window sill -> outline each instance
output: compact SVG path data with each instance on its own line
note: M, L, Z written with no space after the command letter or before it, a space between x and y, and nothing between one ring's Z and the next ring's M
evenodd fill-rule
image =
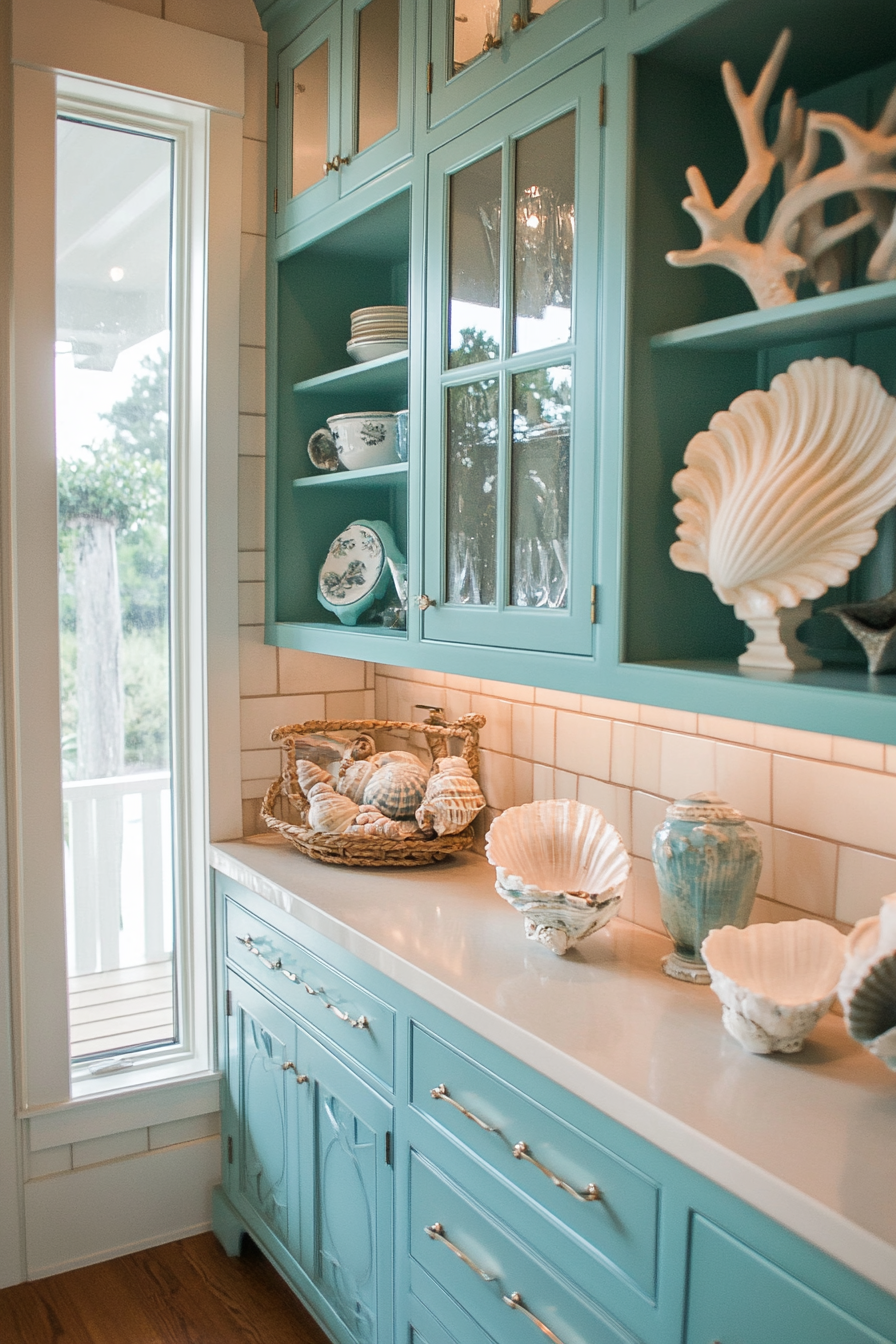
M29 1121L29 1146L32 1152L89 1139L104 1137L129 1130L217 1112L220 1108L219 1084L221 1072L207 1071L186 1076L172 1076L174 1069L183 1065L172 1065L131 1071L122 1074L93 1078L73 1085L72 1100L30 1111L20 1111L18 1118Z

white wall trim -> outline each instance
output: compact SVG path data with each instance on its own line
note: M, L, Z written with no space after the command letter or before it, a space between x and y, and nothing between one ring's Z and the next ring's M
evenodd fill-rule
M217 1112L220 1108L220 1074L215 1073L193 1080L180 1081L91 1100L71 1101L40 1114L27 1114L30 1152L35 1152L74 1142L103 1137L126 1131Z

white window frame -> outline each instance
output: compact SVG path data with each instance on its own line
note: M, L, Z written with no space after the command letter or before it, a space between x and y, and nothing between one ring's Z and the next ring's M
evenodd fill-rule
M206 841L240 835L236 488L238 415L241 133L244 48L236 43L91 0L13 0L13 280L11 449L4 483L3 564L5 723L10 803L8 819L16 1097L18 1117L65 1134L64 1112L72 1111L71 1128L116 1133L115 1105L96 1110L96 1097L117 1098L129 1125L163 1121L172 1100L183 1115L183 1089L171 1084L213 1078L212 965ZM172 437L181 444L176 488L191 522L171 539L185 583L172 613L173 683L182 687L172 711L182 824L177 860L188 897L179 933L186 981L181 1001L182 1044L148 1053L129 1072L97 1078L71 1069L68 1032L59 732L54 400L55 296L55 150L57 99L60 111L148 126L176 137L189 208L177 222L184 283L172 315L182 395Z

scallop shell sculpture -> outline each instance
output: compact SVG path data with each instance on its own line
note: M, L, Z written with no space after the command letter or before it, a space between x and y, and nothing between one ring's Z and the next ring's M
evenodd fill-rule
M839 358L796 361L772 380L769 391L749 390L711 418L709 429L693 436L685 451L686 468L673 476L679 539L669 551L676 567L708 576L720 601L734 606L736 616L750 624L756 637L739 660L741 666L784 669L819 667L796 640L796 627L810 615L810 601L842 583L877 542L876 522L896 501L896 400L885 392L875 372Z
M416 812L417 823L423 831L441 836L460 833L469 825L486 805L486 801L467 763L460 757L443 757L436 762L436 768L429 779L423 800Z
M896 893L883 899L880 915L860 921L847 939L846 958L838 989L847 1027L851 1035L892 1069L896 1071Z
M545 800L507 809L493 822L486 839L486 856L497 872L496 891L525 917L525 934L561 956L587 935L603 927L618 910L632 863L618 832L595 807L571 800Z
M406 754L407 760L388 760L377 768L366 784L363 795L363 803L374 806L387 816L396 820L411 820L424 797L428 780L428 771L416 757ZM377 757L372 757L370 762L377 763Z
M714 930L702 941L702 955L709 971L712 989L721 1001L724 1028L751 1054L792 1053L802 1050L805 1038L834 1003L847 941L839 931L821 921L802 919L794 921L751 925L741 929L729 925Z

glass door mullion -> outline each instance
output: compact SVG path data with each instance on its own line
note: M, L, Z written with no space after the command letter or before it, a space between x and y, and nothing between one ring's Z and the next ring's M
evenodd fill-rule
M509 604L508 584L509 580L510 453L512 406L509 377L506 371L508 359L513 349L513 289L514 275L513 240L514 164L513 141L508 135L503 144L501 232L502 236L500 290L501 334L499 388L498 450L496 524L496 606L502 613Z

